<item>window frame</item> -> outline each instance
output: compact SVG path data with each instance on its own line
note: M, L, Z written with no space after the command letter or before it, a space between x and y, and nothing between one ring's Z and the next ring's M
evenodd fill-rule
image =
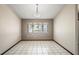
M28 23L28 27L27 25L28 29L29 34L30 33L48 33L48 26L48 22L42 22L44 23L41 22L32 22ZM34 26L35 24L36 23L37 26L38 24L39 29L38 32L35 32L33 29L35 27L32 27L32 30L33 31L29 32L29 26L31 26L29 25ZM45 29L44 28L44 24L46 24L47 26L45 27L47 27L46 31L44 31ZM41 30L40 28L41 25Z

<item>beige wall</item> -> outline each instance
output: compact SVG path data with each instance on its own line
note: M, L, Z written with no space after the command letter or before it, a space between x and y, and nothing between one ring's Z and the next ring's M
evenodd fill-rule
M53 37L52 33L52 28L53 30L52 26L53 28L52 23L52 19L43 19L45 20L41 19L42 20L38 19L40 20L22 20L22 39L25 40L49 40L53 39L52 35ZM29 33L28 31L27 24L30 22L48 22L48 33L35 33L37 34L33 33Z
M76 28L78 29L76 29L78 40L78 55L79 53L79 13L78 15L79 11L79 4L77 5L75 6L77 6L77 10L76 15L77 13L76 22Z
M65 5L65 7L63 9L57 16L54 20L54 40L55 40L67 49L71 52L75 54L78 54L76 52L78 51L75 49L77 49L76 45L77 47L76 43L75 30L75 22L76 24L75 20L76 22L75 17L75 5Z
M0 5L0 54L7 50L9 48L17 42L21 40L21 21L9 8L5 5Z

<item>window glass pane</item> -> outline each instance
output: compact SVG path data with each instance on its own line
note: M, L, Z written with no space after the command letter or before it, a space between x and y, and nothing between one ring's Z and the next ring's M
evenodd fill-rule
M49 24L45 23L43 25L43 32L47 32L47 29L48 25Z
M42 32L42 23L39 23L39 32Z
M39 32L39 24L35 23L33 24L34 28L33 26L33 32Z
M28 25L28 29L29 27L28 31L31 32L32 32L32 23L31 23L29 24Z

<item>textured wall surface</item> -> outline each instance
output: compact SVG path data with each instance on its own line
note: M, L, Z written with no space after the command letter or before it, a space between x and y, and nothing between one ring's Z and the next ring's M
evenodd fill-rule
M42 20L38 19L40 20L22 20L22 39L25 40L49 40L53 39L52 35L53 37L52 32L53 27L52 23L52 19L45 19L47 20L43 19L45 20L41 19ZM37 33L30 33L28 32L28 28L27 24L31 22L41 22L42 23L47 22L48 24L48 33L39 33L41 32Z

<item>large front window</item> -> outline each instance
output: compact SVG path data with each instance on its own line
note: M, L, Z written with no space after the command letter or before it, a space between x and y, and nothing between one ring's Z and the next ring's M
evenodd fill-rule
M30 32L35 32L33 33L42 32L47 32L48 30L48 23L29 23L28 26L29 27L28 30Z

